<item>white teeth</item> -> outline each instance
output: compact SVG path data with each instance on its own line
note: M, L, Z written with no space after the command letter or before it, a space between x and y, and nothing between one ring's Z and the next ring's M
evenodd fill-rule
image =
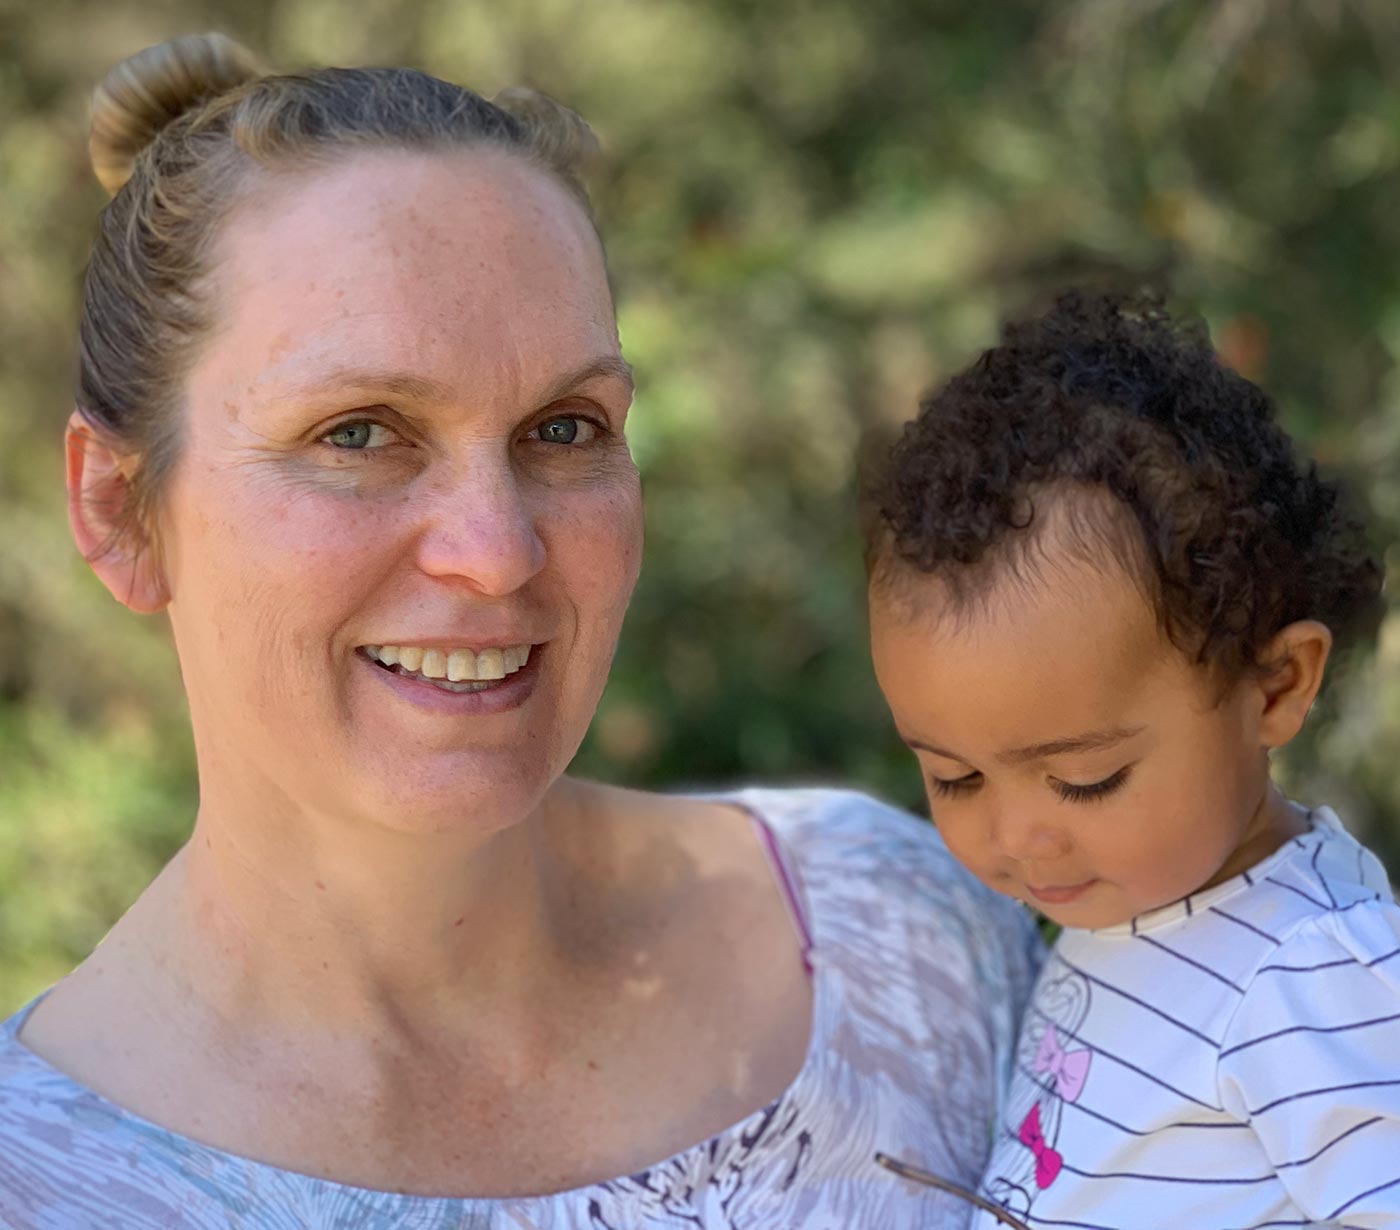
M527 644L502 647L493 647L480 650L428 648L388 645L381 646L367 645L363 647L363 653L387 667L399 667L402 674L416 674L453 691L481 690L478 681L494 681L502 679L520 669L528 663L532 646Z
M489 648L480 651L477 655L477 678L484 680L497 680L505 677L506 667L503 651L498 648Z
M454 682L477 679L477 666L475 653L470 650L453 650L448 660L447 673L447 679Z
M485 690L490 686L487 682L466 681L456 682L437 680L433 683L441 689L459 693Z

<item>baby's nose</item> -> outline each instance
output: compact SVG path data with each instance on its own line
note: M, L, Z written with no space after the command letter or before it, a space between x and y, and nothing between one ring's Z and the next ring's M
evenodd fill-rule
M1044 819L1032 813L1009 810L994 817L992 824L992 841L997 850L1007 858L1020 862L1044 861L1064 855L1071 848L1068 836L1058 823Z

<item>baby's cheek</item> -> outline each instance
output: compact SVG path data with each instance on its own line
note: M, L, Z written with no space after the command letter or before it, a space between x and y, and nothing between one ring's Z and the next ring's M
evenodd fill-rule
M1158 908L1188 896L1208 881L1222 861L1217 834L1209 829L1193 831L1193 827L1166 822L1151 845L1137 850L1126 877L1141 900L1138 912Z
M965 820L939 819L930 798L930 811L934 817L934 824L948 849L958 861L980 879L994 887L993 859L985 841L978 839L976 825Z

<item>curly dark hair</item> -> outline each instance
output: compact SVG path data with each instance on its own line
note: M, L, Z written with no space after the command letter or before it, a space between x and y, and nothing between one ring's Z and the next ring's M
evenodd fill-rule
M1076 555L1124 567L1149 595L1164 631L1181 650L1231 679L1268 666L1260 657L1276 632L1297 619L1319 619L1342 642L1368 629L1379 616L1382 569L1337 484L1319 477L1315 464L1299 460L1265 393L1218 360L1203 324L1172 318L1158 295L1069 292L1040 317L1004 326L1002 342L926 398L870 483L867 557L874 586L891 586L912 569L941 578L959 610L1011 570L1024 580L1045 513L1070 505L1069 534Z

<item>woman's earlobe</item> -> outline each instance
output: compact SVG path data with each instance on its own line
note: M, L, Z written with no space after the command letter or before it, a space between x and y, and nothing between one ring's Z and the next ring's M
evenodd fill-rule
M138 613L154 613L166 607L169 596L155 550L138 528L126 524L130 488L131 458L118 453L96 433L77 410L70 417L65 437L68 516L77 547L100 580L119 602Z
M1260 725L1261 741L1268 747L1282 747L1299 733L1322 684L1332 644L1332 635L1326 625L1314 620L1300 620L1288 625L1277 633L1265 651L1268 671L1257 681L1263 697Z

